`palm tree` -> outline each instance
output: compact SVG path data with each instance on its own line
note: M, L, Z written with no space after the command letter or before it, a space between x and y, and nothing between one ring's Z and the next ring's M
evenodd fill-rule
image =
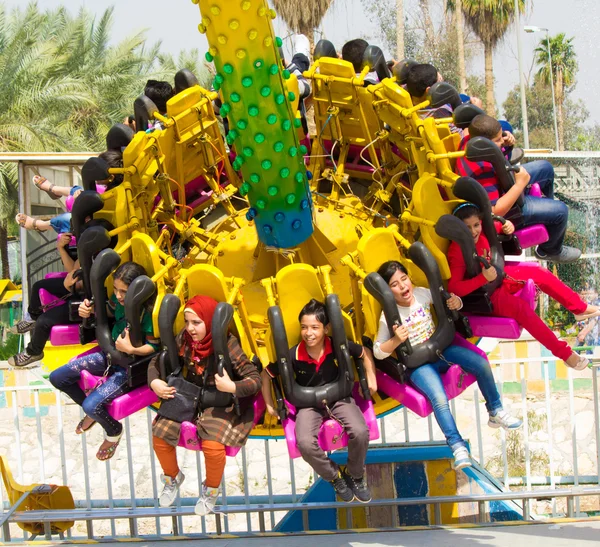
M0 151L36 151L103 150L106 129L132 111L132 98L140 93L149 74L154 72L158 45L145 49L143 33L126 38L113 47L109 45L112 10L108 10L96 21L85 9L73 16L64 8L42 12L33 1L23 9L8 11L0 3ZM3 165L0 169L0 251L3 277L8 277L7 229L17 203L16 192L17 184L16 169Z
M563 32L553 37L543 39L535 50L535 63L540 66L538 74L546 83L550 84L550 72L548 50L549 46L552 62L552 75L554 83L554 90L556 103L559 146L559 150L564 150L564 112L563 108L566 97L566 89L574 85L578 66L572 38L567 38Z
M493 50L502 39L515 16L515 0L462 0L462 9L467 23L482 42L484 46L486 97L486 110L489 115L496 116L494 93L493 60ZM519 10L522 14L525 9L525 0L518 0Z
M277 13L287 25L291 29L295 32L306 35L311 43L311 50L314 44L314 31L320 24L324 16L334 0L273 0L273 4Z
M396 0L396 60L399 61L405 58L405 31L404 8L404 0Z

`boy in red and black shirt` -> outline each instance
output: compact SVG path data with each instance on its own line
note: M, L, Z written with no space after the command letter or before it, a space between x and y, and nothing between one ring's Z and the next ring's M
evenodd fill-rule
M549 185L543 189L548 197L524 195L524 204L520 212L522 218L519 222L519 228L542 223L547 229L549 236L548 241L538 246L534 253L540 259L563 263L573 262L581 256L581 250L563 245L568 219L568 208L563 202L553 199L553 186ZM506 193L502 193L495 171L491 163L483 161L475 162L462 157L457 159L456 170L459 175L474 178L486 189L494 214L509 218L515 213L514 207L517 200L525 191L528 185L534 182L527 170L529 164L522 166L519 172L515 174L515 184ZM485 114L481 114L474 117L468 129L470 134L462 139L458 150L465 150L470 138L479 136L487 138L496 144L499 148L510 147L514 144L514 137L509 133L505 135L499 121ZM540 170L538 165L535 172ZM549 164L548 169L553 170Z
M331 482L337 495L344 501L356 500L366 503L372 498L364 476L366 454L369 442L369 431L362 413L351 396L335 402L329 409L334 418L341 423L348 437L348 458L346 468L342 469L328 457L318 444L318 436L322 421L329 416L325 410L316 408L299 408L296 417L296 435L298 448L304 460L324 479ZM338 376L338 368L332 346L331 338L327 334L329 322L324 304L313 299L299 313L302 341L290 349L290 359L298 385L309 387L318 387L335 381ZM374 367L370 351L351 341L348 341L348 350L353 359L363 358L369 389L373 394L377 389ZM263 386L262 390L268 413L277 416L273 403L271 391L271 380L279 374L277 363L272 363L262 371Z

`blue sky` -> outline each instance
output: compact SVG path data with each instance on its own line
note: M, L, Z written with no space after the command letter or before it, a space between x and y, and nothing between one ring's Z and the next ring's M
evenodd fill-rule
M111 5L115 6L114 36L123 36L146 28L148 38L162 41L165 50L176 54L182 49L199 48L203 53L207 47L204 37L198 33L199 8L188 0L54 0L39 0L38 4L42 9L63 5L74 12L84 5L89 10L99 14ZM551 34L565 32L568 37L575 36L574 44L579 60L579 71L575 97L586 101L590 116L588 123L600 123L600 102L593 99L600 84L600 75L598 71L597 23L600 19L600 0L572 0L568 3L563 0L528 0L528 11L521 21L523 25L529 24L549 28ZM323 22L322 29L323 35L340 47L346 40L361 36L376 43L377 30L365 12L363 0L335 0ZM519 79L516 42L516 31L514 27L509 30L507 40L497 49L494 59L497 103L501 104ZM532 62L533 50L543 35L522 33L525 72L529 72ZM479 53L468 68L468 72L483 75L483 58ZM416 11L417 0L405 0L405 12L409 18ZM4 0L7 7L23 6L23 0ZM285 26L276 20L276 31L283 36L287 34ZM441 4L441 0L430 0L431 5Z

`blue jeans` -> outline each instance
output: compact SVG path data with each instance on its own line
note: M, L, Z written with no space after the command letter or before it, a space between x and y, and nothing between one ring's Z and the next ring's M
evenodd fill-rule
M530 176L530 184L537 183L540 187L545 197L552 199L554 198L554 175L555 175L553 166L547 160L536 160L522 165Z
M71 229L71 213L63 213L50 219L50 224L57 234L68 233Z
M440 375L450 368L448 362L457 364L466 372L475 376L480 390L486 402L487 412L494 413L503 408L491 369L488 361L475 352L460 346L451 345L441 352L447 362L441 359L433 363L425 364L415 369L409 370L411 384L430 401L437 422L445 436L448 444L453 451L466 444L458 430L450 410L448 400Z
M119 366L111 366L107 381L95 389L87 396L78 384L81 371L86 370L96 376L102 376L106 369L106 356L102 351L74 359L51 373L49 379L55 388L65 393L76 403L81 406L86 414L100 424L109 436L113 437L121 434L123 426L108 413L106 406L117 397L129 391L127 383L127 373L125 369Z
M522 227L538 224L543 224L546 228L548 232L549 238L547 242L540 245L538 249L549 255L555 255L560 253L566 232L569 212L567 205L560 201L543 197L525 196L525 203L522 209Z

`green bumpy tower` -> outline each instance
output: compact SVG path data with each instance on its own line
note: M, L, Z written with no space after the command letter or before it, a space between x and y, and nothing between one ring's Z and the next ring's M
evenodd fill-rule
M266 0L191 0L199 5L202 18L199 30L207 35L209 45L206 60L215 64L214 88L222 94L221 114L229 120L228 144L235 149L234 170L241 172L243 182L239 192L248 198L250 205L246 218L255 221L259 239L266 245L291 249L306 240L313 233L312 204L304 158L307 149L299 144L296 130L300 125L291 106L294 96L287 88L286 81L291 75L282 65L278 49L281 45L281 39L274 36L271 20L275 17L275 12L269 8Z

